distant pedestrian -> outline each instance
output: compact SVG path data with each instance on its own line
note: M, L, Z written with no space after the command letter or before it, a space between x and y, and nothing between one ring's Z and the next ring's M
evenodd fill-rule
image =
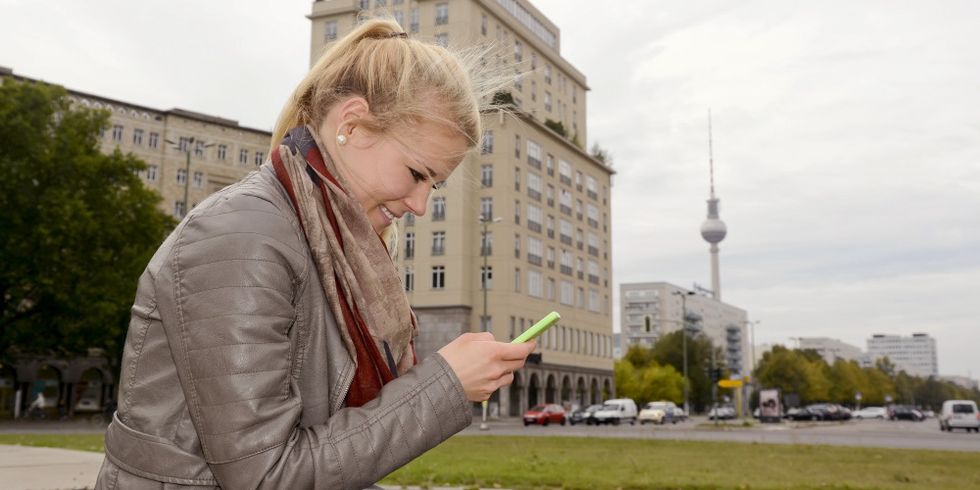
M105 434L106 459L95 488L177 488L360 489L368 486L472 423L471 405L511 382L535 345L496 342L491 333L465 333L428 358L417 363L414 346L417 325L384 238L394 235L394 220L408 213L423 215L431 192L441 186L481 139L481 102L493 98L477 89L465 59L440 46L410 38L395 21L369 19L327 50L300 84L283 111L273 135L270 156L260 169L197 205L156 252L140 281L124 351L117 412Z
M38 391L35 400L30 404L26 413L25 414L26 417L35 418L44 418L44 410L46 403L46 399L42 391Z

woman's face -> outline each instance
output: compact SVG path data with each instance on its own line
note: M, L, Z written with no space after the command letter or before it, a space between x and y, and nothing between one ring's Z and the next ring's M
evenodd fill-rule
M405 144L390 136L374 134L358 125L340 125L340 133L346 136L346 144L338 144L334 133L332 141L324 138L336 153L333 157L351 192L361 205L376 232L380 232L394 220L409 212L419 217L425 213L427 201L432 190L441 186L460 162L462 156L467 149L467 142L464 137L441 124L426 121L411 129L412 138Z

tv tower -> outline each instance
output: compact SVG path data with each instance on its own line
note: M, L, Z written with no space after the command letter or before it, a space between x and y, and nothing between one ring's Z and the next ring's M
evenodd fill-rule
M715 195L713 172L713 153L712 144L711 113L709 108L709 164L710 186L710 197L707 201L708 207L707 218L702 224L700 229L701 235L710 245L712 284L712 294L714 299L721 301L721 293L719 263L719 250L718 243L724 239L727 233L727 228L725 224L719 217L719 200Z

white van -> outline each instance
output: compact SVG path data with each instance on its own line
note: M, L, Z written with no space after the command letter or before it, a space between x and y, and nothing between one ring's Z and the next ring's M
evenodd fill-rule
M939 418L939 423L941 431L951 431L957 428L965 429L967 432L971 431L980 432L980 415L976 402L969 400L948 400L943 403L941 412Z
M610 423L617 425L627 422L635 425L637 418L637 407L633 399L612 399L604 402L602 407L594 413L593 418L596 424L605 424Z

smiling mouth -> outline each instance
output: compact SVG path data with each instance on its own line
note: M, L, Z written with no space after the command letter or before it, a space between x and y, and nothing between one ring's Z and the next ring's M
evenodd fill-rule
M389 210L384 206L383 205L379 205L379 207L383 214L387 217L389 221L393 221L398 218Z

